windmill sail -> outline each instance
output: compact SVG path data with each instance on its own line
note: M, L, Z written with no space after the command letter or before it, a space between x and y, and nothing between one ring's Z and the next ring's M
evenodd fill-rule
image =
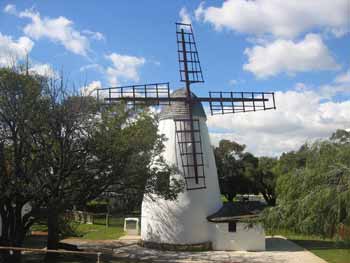
M196 44L191 24L176 23L176 29L177 43L178 51L177 49L179 65L180 79L183 83L187 81L190 83L204 82L200 63ZM186 74L188 74L188 81L186 78Z
M189 190L201 189L206 188L205 182L204 163L202 144L200 132L200 123L198 119L193 119L193 129L191 128L191 119L175 119L175 130L176 134L177 148L179 152L181 164L182 170L186 185L186 189ZM194 134L194 138L192 138L192 134ZM197 168L197 176L195 170ZM196 160L192 159L196 157ZM195 149L195 152L192 150Z
M115 87L103 88L97 90L97 95L98 99L103 96L104 101L108 103L113 102L122 101L127 102L128 105L136 106L137 105L170 105L170 94L169 83L153 83L151 84L135 85Z
M272 109L276 109L274 93L268 92L223 92L219 91L217 92L209 92L209 98L200 98L200 100L209 102L210 109L211 115L225 114L245 112L259 111L263 111Z

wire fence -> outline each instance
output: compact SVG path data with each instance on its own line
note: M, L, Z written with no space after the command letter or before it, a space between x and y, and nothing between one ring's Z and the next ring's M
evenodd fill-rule
M107 228L110 224L110 215L107 213L95 213L73 210L75 211L72 211L66 212L66 217L73 221L84 224L104 224Z
M42 249L32 248L16 247L12 247L0 246L0 251L9 251L10 254L13 254L14 251L27 252L39 253L43 254L50 253L60 254L69 255L89 255L96 256L96 263L102 263L101 260L102 253L100 252L92 252L80 251L60 250Z

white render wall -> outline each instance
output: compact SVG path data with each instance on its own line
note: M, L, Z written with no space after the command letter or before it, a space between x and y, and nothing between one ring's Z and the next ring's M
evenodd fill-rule
M212 245L214 250L227 250L250 251L265 251L266 248L265 243L265 233L263 228L261 224L255 224L249 227L247 223L237 222L236 225L236 232L228 232L228 223L213 223L216 229L216 233L212 241Z
M206 217L217 211L222 205L214 156L213 149L211 145L205 118L200 118L201 137L204 157L206 184L206 189L186 191L180 193L176 201L168 201L153 195L153 199L145 195L142 203L141 226L141 237L143 241L172 244L196 244L204 242L211 241L215 232L215 225L207 221ZM159 127L159 133L166 136L164 158L170 164L177 165L177 159L181 161L179 153L176 149L175 130L175 125L174 120L170 119L160 120Z

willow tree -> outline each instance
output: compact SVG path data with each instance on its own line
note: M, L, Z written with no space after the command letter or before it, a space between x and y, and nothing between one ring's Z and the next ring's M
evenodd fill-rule
M318 141L308 146L304 145L299 151L282 156L279 161L281 165L280 170L285 171L280 174L277 181L277 189L278 195L277 206L265 212L265 220L266 226L272 230L279 229L279 228L292 230L299 233L320 235L327 237L334 237L340 224L350 225L350 133L343 131L338 131L328 140ZM288 158L288 162L285 162L284 158Z

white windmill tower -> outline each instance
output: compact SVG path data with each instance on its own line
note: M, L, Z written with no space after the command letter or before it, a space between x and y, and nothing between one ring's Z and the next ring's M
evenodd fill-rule
M167 139L163 156L168 163L177 167L179 172L175 177L185 180L186 188L184 192L179 194L177 200L173 201L154 196L144 196L142 205L141 224L141 239L145 245L156 247L196 246L208 247L215 234L214 225L207 221L207 217L215 212L222 206L216 166L213 152L206 123L206 115L201 102L209 103L211 115L275 109L274 93L258 92L223 92L219 91L209 92L209 97L197 97L191 91L191 84L204 82L196 45L192 28L190 24L176 23L176 30L181 81L185 83L185 87L177 90L170 94L169 83L161 83L105 88L97 91L108 92L105 102L125 101L134 106L140 104L163 106L160 116L159 133L164 134Z

